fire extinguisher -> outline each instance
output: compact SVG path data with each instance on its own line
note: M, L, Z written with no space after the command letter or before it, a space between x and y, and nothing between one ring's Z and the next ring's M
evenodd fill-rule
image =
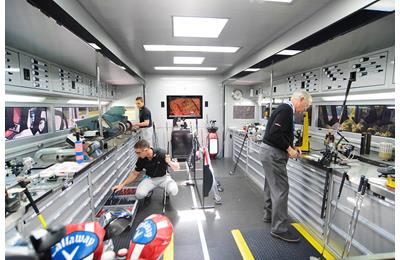
M216 159L219 149L219 144L217 131L218 129L219 128L215 126L216 120L212 120L211 119L210 124L207 128L208 132L208 138L207 136L208 142L208 146L209 154L211 159Z

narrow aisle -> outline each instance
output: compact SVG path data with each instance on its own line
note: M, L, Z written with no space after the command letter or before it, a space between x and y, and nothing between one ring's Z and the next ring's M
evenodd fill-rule
M217 160L212 161L215 176L220 182L225 191L222 194L222 205L216 206L214 214L206 212L206 220L204 225L204 229L209 249L211 259L242 259L242 258L231 233L231 230L236 229L254 228L257 227L262 228L270 225L262 222L263 212L263 195L259 188L257 187L245 176L243 171L238 167L235 174L231 176L229 173L234 163L230 157L225 159Z
M209 259L242 259L230 230L244 228L265 227L268 225L262 221L263 209L262 211L263 199L262 192L244 176L242 169L238 168L236 174L231 177L228 173L232 164L232 159L224 159L212 161L216 178L220 181L224 190L222 194L222 205L216 205L215 209L203 210L192 210L193 202L191 187L185 184L188 179L188 175L186 170L183 166L181 171L170 174L177 181L179 189L178 195L170 198L170 204L166 208L166 215L172 222L174 229L174 259L179 260L184 260L188 259L195 260L207 259L204 255L200 235L200 231L196 220L199 219L204 233ZM163 194L161 189L155 189L151 199L146 199L142 201L132 229L126 231L115 240L115 249L127 248L136 227L143 219L152 214L162 212L162 198ZM212 196L206 198L206 205L215 205ZM200 204L195 191L196 203ZM199 181L199 189L201 190L201 181Z

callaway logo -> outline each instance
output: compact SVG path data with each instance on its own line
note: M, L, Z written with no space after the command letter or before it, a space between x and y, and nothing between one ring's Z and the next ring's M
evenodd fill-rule
M51 248L52 259L57 260L65 260L82 259L88 256L94 252L98 246L99 240L96 234L92 232L84 231L77 231L63 237L60 242L59 242Z
M150 242L154 239L155 236L157 231L156 228L157 228L155 224L152 220L146 220L140 224L137 228L134 236L133 239L134 242L140 244L146 244Z

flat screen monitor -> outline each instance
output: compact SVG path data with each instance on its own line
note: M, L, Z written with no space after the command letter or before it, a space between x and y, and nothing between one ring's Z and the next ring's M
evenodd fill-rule
M172 119L178 117L190 119L203 118L203 100L202 96L167 96L167 115L168 119Z

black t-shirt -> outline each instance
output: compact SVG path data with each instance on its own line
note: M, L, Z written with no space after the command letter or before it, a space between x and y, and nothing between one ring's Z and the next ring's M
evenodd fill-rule
M156 149L150 148L153 149L153 157L150 161L147 157L143 159L139 157L136 163L135 171L139 172L145 169L146 169L146 175L152 178L157 177L161 177L165 175L167 170L168 165L165 161L166 151L162 149Z
M264 137L263 142L276 148L286 151L288 147L293 145L294 138L293 119L293 108L289 105L284 103L278 106L274 111L268 121Z
M149 120L149 125L145 127L140 127L143 128L152 127L152 121L151 114L150 110L146 107L144 107L139 110L139 119L140 123L144 122L145 120Z

